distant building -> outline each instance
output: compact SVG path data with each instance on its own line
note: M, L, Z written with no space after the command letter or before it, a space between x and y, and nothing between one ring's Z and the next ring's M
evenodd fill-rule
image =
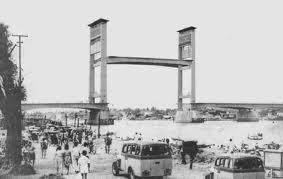
M153 112L149 111L143 111L143 114L145 118L150 117L152 117L153 116Z
M48 123L49 121L50 123L50 119L46 117L46 115L41 114L43 113L29 113L31 114L27 114L24 116L23 123L24 126L29 126L33 125L39 127L44 125Z

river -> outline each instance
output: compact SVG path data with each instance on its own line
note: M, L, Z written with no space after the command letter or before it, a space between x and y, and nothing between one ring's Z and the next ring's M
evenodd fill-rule
M117 134L117 136L124 137L128 136L130 137L134 136L135 132L142 133L142 137L148 140L155 139L168 138L172 137L179 138L187 140L197 140L199 144L214 144L219 145L224 144L228 144L230 138L232 138L235 145L237 145L243 142L250 144L254 143L262 144L269 143L272 141L278 143L283 144L283 121L275 121L274 123L271 121L247 122L225 121L209 121L202 123L174 123L173 121L157 120L131 121L129 120L122 120L118 121L115 121L114 125L106 126L101 126L101 133L104 134L109 131ZM248 135L255 134L259 132L263 134L263 140L257 141L252 141L247 139ZM95 130L96 126L91 127Z

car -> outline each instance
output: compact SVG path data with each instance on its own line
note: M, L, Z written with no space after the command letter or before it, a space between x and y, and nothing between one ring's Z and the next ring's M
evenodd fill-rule
M114 176L118 175L122 173L126 173L131 179L135 179L137 177L141 177L145 178L150 177L157 177L170 176L172 173L172 157L170 148L168 144L160 142L155 142L138 141L134 142L123 143L121 154L117 160L113 162L112 167L112 172Z
M248 154L242 154L238 153L240 154L232 154L220 156L215 160L214 169L213 168L214 179L264 179L265 177L265 171L262 159L256 156Z

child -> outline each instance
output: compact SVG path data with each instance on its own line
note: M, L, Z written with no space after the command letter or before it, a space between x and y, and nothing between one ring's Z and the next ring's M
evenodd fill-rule
M87 156L86 158L87 152L88 151L83 150L82 155L79 159L78 162L79 167L81 175L82 175L82 179L87 179L87 173L89 173L90 169L90 160Z

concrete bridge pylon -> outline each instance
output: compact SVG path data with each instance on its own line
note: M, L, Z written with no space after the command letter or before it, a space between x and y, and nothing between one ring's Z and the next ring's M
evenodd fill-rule
M96 98L99 98L99 103L106 103L107 105L107 24L108 20L104 19L99 19L99 20L93 22L93 23L89 24L90 32L90 57L89 62L90 60L89 71L90 69L89 78L89 103L96 103ZM109 110L108 108L105 110L90 110L89 123L90 124L96 124L98 119L107 120L109 119ZM95 84L95 70L96 68L100 68L100 91L98 92L96 91ZM99 60L100 61L99 65L95 62Z
M179 33L178 54L178 60L191 60L191 65L185 68L180 66L178 68L178 99L177 103L178 105L178 109L176 115L175 122L190 122L194 116L194 112L192 109L192 105L189 108L185 109L183 105L183 99L188 98L190 98L190 104L192 104L196 103L196 96L195 77L195 27L187 27L189 28L185 28L178 31ZM188 69L189 67L191 74L191 81L190 88L191 86L190 92L185 93L184 95L183 88L183 71Z

